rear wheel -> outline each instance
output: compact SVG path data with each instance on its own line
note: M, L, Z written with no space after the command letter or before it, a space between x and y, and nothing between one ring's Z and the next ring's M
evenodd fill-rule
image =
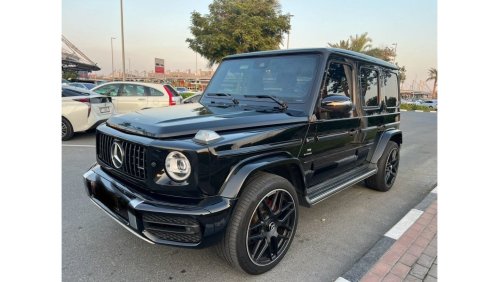
M384 152L380 158L377 163L378 169L378 173L365 180L365 184L370 188L380 191L386 191L390 190L394 183L397 175L399 164L399 148L398 144L393 141L389 141L386 147Z
M251 178L245 186L242 194L237 203L223 239L218 246L218 252L228 263L250 274L261 274L271 269L279 263L289 248L294 236L297 227L298 217L298 199L294 188L286 179L272 174L259 172Z
M68 140L72 138L74 134L73 128L71 124L66 118L62 117L62 140L64 141Z

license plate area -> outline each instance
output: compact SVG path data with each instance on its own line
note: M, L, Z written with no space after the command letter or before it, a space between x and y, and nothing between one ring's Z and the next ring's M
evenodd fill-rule
M128 205L127 201L118 195L108 190L105 186L101 186L97 188L99 189L95 189L92 196L98 200L108 208L108 209L128 222L129 221L128 216Z
M100 112L101 113L109 113L110 111L110 107L101 107L99 108Z

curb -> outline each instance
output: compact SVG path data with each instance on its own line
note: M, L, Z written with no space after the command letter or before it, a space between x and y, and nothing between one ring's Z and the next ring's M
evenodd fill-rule
M384 236L375 243L370 250L353 265L350 270L349 270L335 280L333 282L357 282L368 272L390 248L417 220L424 212L437 198L437 184L434 184L433 190L417 205L406 214L403 218L384 234Z
M411 111L404 109L400 109L401 112L426 112L422 110L417 110ZM427 112L433 113L437 113L437 111L429 111Z

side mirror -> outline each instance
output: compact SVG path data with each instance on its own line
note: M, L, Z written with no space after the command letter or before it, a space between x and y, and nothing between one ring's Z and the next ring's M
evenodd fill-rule
M350 117L353 109L353 104L350 98L345 96L339 95L330 95L326 97L321 101L321 108L329 112L332 117Z

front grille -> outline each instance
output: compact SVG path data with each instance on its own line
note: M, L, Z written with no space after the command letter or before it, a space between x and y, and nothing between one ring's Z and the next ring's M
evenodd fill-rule
M154 237L153 240L158 239L186 243L196 243L201 241L201 230L198 221L192 218L150 213L144 213L142 216L144 226L144 230L150 235Z
M132 177L142 180L146 179L145 164L145 157L146 149L144 146L140 145L130 142L118 139L111 136L99 133L96 140L97 144L97 155L99 159L108 165ZM123 163L121 167L117 168L113 165L112 160L112 156L111 147L115 140L119 141L123 147L124 155Z

